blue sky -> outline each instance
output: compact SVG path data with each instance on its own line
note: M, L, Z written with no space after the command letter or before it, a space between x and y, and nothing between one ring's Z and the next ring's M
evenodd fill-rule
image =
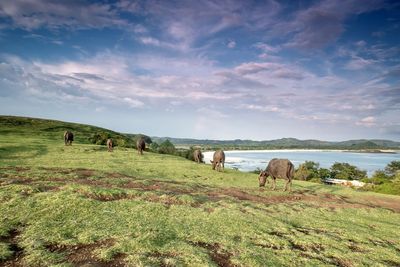
M396 1L370 0L316 1L128 1L95 1L1 0L0 5L0 114L39 117L91 124L123 132L144 133L153 136L163 136L218 139L245 139L264 140L288 137L303 139L339 140L366 138L380 138L400 141L400 3Z

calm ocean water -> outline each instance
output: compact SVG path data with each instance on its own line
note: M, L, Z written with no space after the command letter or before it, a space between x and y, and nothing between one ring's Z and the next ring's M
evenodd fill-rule
M400 160L400 154L376 153L359 153L336 151L301 150L261 150L257 151L225 151L226 158L225 167L232 168L237 168L242 171L252 171L258 168L264 169L271 158L288 158L297 167L306 161L311 161L318 162L322 168L330 168L333 163L338 162L345 162L367 171L368 175L371 176L373 172L379 169L383 169L389 163L394 160ZM204 160L209 164L213 154L213 150L208 152L204 152Z

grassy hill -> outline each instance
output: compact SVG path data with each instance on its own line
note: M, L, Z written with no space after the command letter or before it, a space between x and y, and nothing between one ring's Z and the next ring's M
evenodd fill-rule
M42 139L44 140L55 141L63 140L64 131L69 130L74 133L74 140L82 144L88 144L92 143L105 144L107 138L109 137L113 139L114 145L126 147L135 147L135 141L138 135L139 134L123 134L110 130L94 126L75 123L64 122L60 121L43 119L8 116L0 116L0 135L16 135L27 138ZM103 138L100 137L101 134Z
M129 148L118 147L111 154L102 146L89 144L85 138L98 129L91 126L54 122L53 130L43 120L27 119L24 123L9 117L0 124L0 266L288 266L400 266L400 197L366 192L359 192L341 187L294 181L293 192L289 193L258 188L257 175L228 169L220 173L211 170L209 165L195 163L179 157L149 153L139 156L136 151ZM72 146L64 146L61 133L70 126L78 135ZM278 181L278 189L283 189L283 181Z

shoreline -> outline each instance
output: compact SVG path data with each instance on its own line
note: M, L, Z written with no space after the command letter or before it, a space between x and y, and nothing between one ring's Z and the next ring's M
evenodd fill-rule
M297 152L336 152L357 153L362 153L381 154L379 153L386 154L396 154L400 153L400 150L379 149L369 150L359 150L337 149L269 149L271 150L264 149L256 150L258 149L253 150L249 150L243 149L245 150L224 150L224 152L232 154L237 154L245 152L254 153L265 153L286 152L290 153ZM203 151L203 153L210 153L216 151L214 150L205 150L207 151Z

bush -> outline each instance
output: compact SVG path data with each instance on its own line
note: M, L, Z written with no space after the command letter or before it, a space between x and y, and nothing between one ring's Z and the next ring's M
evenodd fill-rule
M149 148L152 152L156 152L157 154L159 146L158 143L154 142L152 142L149 147Z
M397 174L400 173L400 161L392 161L385 167L385 171L387 175L393 177Z
M107 141L107 139L111 137L111 135L109 133L105 132L96 132L98 133L94 133L90 138L89 136L89 140L92 144L101 145L105 145Z
M367 181L376 185L382 184L391 180L391 177L387 175L385 171L380 170L376 170L373 175L370 179L366 179Z
M319 172L319 163L318 163L311 161L306 161L305 163L301 164L300 165L298 169L296 170L295 175L295 179L300 180L304 180L308 181L312 179L314 180L317 179L317 180L320 179Z
M340 163L336 162L331 166L330 173L331 177L336 179L353 180L359 180L367 177L366 171L363 171L354 166L347 163Z
M160 144L158 148L158 152L161 154L169 154L174 155L176 151L176 149L174 145L167 139L168 140L166 140Z

